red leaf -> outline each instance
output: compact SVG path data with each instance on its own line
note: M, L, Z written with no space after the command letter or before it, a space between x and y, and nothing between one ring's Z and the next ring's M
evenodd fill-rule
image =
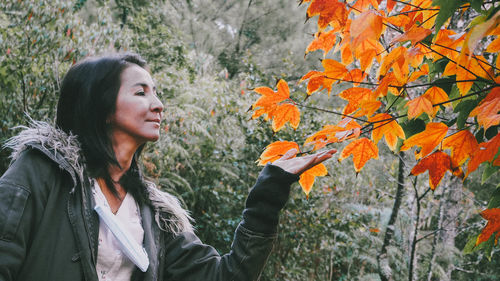
M486 162L492 161L498 152L500 145L500 133L497 133L497 135L487 142L480 143L478 147L472 155L471 159L468 163L468 167L466 177L473 171L477 169L481 163Z
M481 212L481 216L488 221L487 225L484 227L481 233L478 237L476 242L476 246L483 242L488 241L492 234L496 232L495 239L495 243L496 245L500 236L500 208L490 208L492 209L487 209Z
M451 163L451 159L449 155L441 151L437 151L432 154L420 160L412 169L411 174L415 176L423 173L428 170L429 172L429 183L432 190L434 190L440 182L447 170L452 171Z

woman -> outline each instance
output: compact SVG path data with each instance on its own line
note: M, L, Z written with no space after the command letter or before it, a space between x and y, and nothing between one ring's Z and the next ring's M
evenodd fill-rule
M279 213L288 198L290 185L297 180L301 172L331 157L335 150L309 156L293 158L297 151L289 151L280 159L264 168L247 199L242 221L237 228L230 253L221 256L211 247L202 243L193 232L188 213L182 209L177 199L159 190L151 183L144 180L138 165L139 157L145 143L158 140L163 112L163 105L156 95L156 88L144 60L136 54L121 54L103 57L86 59L72 66L63 80L57 109L56 128L42 122L34 122L6 144L13 149L11 166L0 179L0 280L255 280L259 278L275 238ZM132 251L134 244L144 248L144 253Z

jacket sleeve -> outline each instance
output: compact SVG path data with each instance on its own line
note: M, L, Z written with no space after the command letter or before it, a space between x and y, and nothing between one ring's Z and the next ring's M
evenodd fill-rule
M46 161L35 152L29 151L24 153L14 162L0 179L0 280L16 280L16 276L23 265L29 244L32 238L32 234L39 220L37 214L43 213L43 200L34 186L42 184L34 171L41 171L41 173L49 173L46 165Z
M250 280L258 280L265 264L273 247L273 243L277 236L277 228L280 211L288 199L291 184L298 180L298 176L287 172L277 166L267 165L260 174L256 183L248 195L243 213L243 219L236 230L230 252L222 256L212 247L202 243L194 233L183 233L167 241L165 247L165 266L166 280L205 280L209 281Z

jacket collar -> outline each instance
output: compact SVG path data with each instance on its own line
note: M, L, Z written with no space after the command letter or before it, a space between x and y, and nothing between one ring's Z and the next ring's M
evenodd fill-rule
M40 151L61 167L65 171L70 174L73 181L73 186L70 192L73 193L78 185L84 186L85 175L85 162L81 152L80 145L75 135L69 135L63 131L45 122L30 119L29 126L23 126L15 127L22 129L19 134L11 138L5 143L4 147L12 149L11 157L11 161L16 160L24 150L31 149L35 149ZM176 234L183 232L193 232L193 228L191 224L192 219L186 210L182 208L178 199L170 194L162 191L157 188L155 184L149 181L145 181L148 195L153 207L155 220L160 229Z
M14 129L22 129L19 134L9 139L3 146L12 150L10 157L12 162L16 160L22 152L30 148L37 149L59 165L64 170L70 174L73 181L72 193L79 181L83 183L84 166L79 143L76 136L67 134L61 130L57 129L45 122L37 121L30 119L29 126L19 126Z

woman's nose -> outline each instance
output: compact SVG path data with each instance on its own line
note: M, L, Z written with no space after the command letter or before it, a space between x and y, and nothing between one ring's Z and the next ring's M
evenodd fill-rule
M151 105L151 110L153 111L162 113L164 108L164 106L163 104L157 96L156 95L152 97L154 98L153 99Z

